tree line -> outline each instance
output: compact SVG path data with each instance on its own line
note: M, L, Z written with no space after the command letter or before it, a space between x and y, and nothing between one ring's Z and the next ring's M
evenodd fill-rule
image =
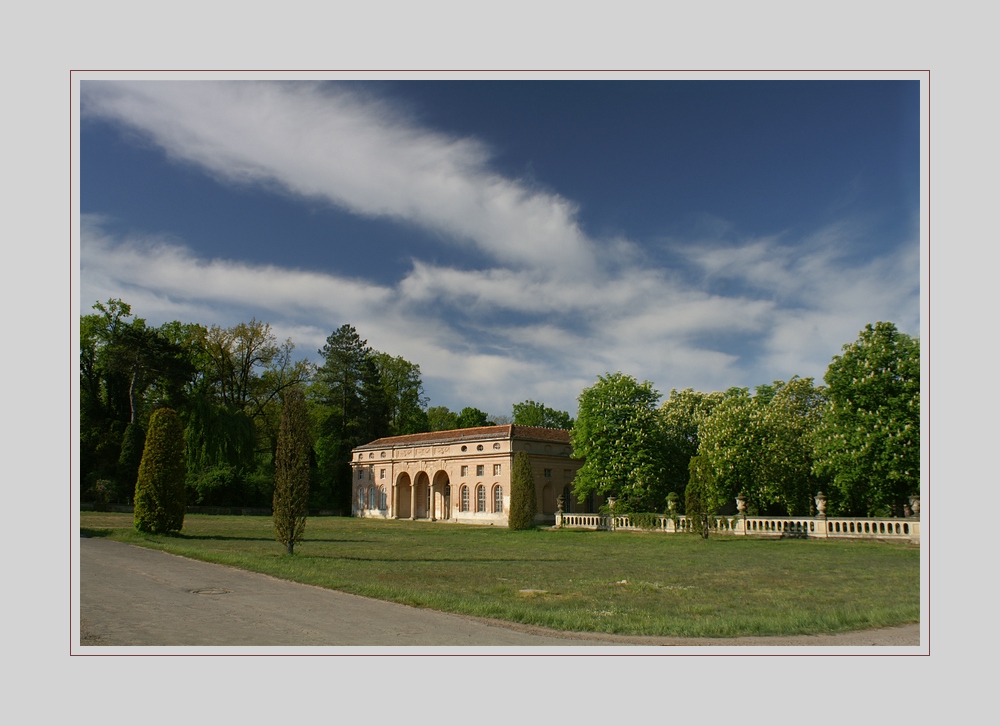
M186 503L207 506L271 507L273 501L283 400L294 392L302 397L312 446L309 455L309 509L350 509L350 452L354 447L387 436L503 424L568 428L574 423L568 414L529 400L514 405L511 416L493 415L469 405L456 413L443 406L428 407L419 365L372 348L349 323L334 330L323 345L321 365L293 359L293 341L278 341L269 324L255 319L229 327L172 321L155 328L133 313L130 304L116 298L93 306L94 312L80 317L80 443L81 482L84 498L130 504L136 496L136 484L150 420L156 410L167 408L175 411L183 431Z
M671 391L668 399L657 407L660 395L650 383L619 372L602 376L580 395L578 417L572 433L574 456L586 459L577 476L574 494L583 501L591 492L617 498L616 511L651 512L673 511L690 514L735 511L735 497L743 494L751 514L804 516L814 513L814 496L821 491L828 496L828 513L861 516L904 515L909 496L920 494L920 341L899 331L892 322L870 324L831 361L821 386L800 377L749 388L732 388L723 392Z
M291 395L301 402L308 431L309 509L350 509L350 452L357 446L388 436L510 423L572 430L573 456L586 460L575 481L575 496L583 501L592 493L615 498L621 511L644 512L676 511L689 513L723 511L742 493L752 514L810 515L816 493L825 492L830 514L875 515L902 513L908 496L919 493L920 373L918 340L898 331L892 323L869 325L831 361L822 386L807 377L709 393L673 389L665 402L652 384L622 373L606 374L579 395L577 419L531 399L513 405L511 415L493 415L471 406L456 413L443 406L428 406L419 365L374 349L348 323L334 330L319 351L321 365L293 359L293 341L279 342L268 323L254 320L227 328L174 321L152 328L119 298L93 305L93 313L81 316L80 361L81 482L84 498L123 503L133 501L151 415L164 407L176 412L183 433L186 502L200 506L272 507L284 399Z

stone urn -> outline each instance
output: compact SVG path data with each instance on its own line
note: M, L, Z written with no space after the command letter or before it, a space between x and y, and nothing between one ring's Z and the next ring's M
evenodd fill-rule
M817 516L822 517L826 517L826 513L827 499L825 495L820 491L816 496L814 501L816 506Z
M741 493L736 497L736 501L737 509L739 514L745 516L747 508L747 501L745 496Z
M909 498L910 508L913 514L913 517L919 519L920 515L920 496L911 496Z

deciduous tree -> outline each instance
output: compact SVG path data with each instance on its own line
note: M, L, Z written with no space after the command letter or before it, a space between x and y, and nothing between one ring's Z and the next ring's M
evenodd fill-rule
M531 400L524 401L513 405L513 423L517 425L570 430L574 421L567 412L555 410L546 406L542 403Z
M427 412L423 409L428 400L424 395L419 365L410 362L399 356L394 357L386 353L376 352L373 356L381 379L387 410L390 435L402 435L430 431Z
M662 429L655 405L660 396L649 381L638 383L634 377L619 372L598 378L598 382L583 391L579 397L579 412L572 431L573 457L586 459L576 476L575 493L578 500L585 500L591 493L618 498L622 511L663 511L667 493L664 478Z
M663 403L659 410L663 434L665 478L665 488L670 492L676 493L680 502L686 502L685 494L690 475L690 461L697 453L700 441L698 434L699 426L725 396L723 392L701 393L689 388L679 392L675 389L671 390L669 399Z
M812 378L796 378L786 383L782 381L756 387L756 396L750 396L747 389L731 389L699 427L700 444L698 453L711 475L711 484L702 495L706 505L715 508L731 501L740 493L745 494L750 513L781 512L792 515L809 514L809 504L817 484L812 474L812 435L819 422L825 398L824 391L813 386Z
M829 402L815 437L816 473L831 478L830 511L860 515L882 513L891 509L900 513L906 497L919 493L920 479L920 353L918 340L898 331L892 322L879 322L865 326L855 342L845 345L841 355L834 357L824 378L828 386Z
M458 414L457 423L457 428L468 428L488 426L494 425L489 418L489 414L474 407L466 407Z
M434 406L427 409L428 423L430 431L445 431L459 428L458 421L458 415L444 406Z

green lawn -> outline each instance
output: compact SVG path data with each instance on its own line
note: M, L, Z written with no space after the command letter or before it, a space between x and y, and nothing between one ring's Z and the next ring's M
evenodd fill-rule
M137 535L130 514L81 512L82 532L301 582L416 606L569 630L643 635L716 637L832 632L902 624L919 621L919 550L916 546L892 542L769 540L716 536L706 540L693 535L569 530L510 531L504 528L326 517L308 519L305 539L290 557L274 539L270 517L187 515L180 536Z

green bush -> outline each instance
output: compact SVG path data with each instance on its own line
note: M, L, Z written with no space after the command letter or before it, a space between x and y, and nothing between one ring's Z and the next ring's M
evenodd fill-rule
M657 528L659 524L659 520L662 515L656 513L646 512L636 512L628 515L633 526L637 528L648 530L652 530Z
M511 476L511 486L510 509L508 516L508 527L512 530L520 530L533 528L537 505L534 480L529 457L525 452L516 452L514 459Z
M156 410L151 416L136 485L134 512L134 526L139 531L157 533L177 532L182 528L185 510L185 490L186 468L184 453L184 429L178 416L172 409L162 408Z

